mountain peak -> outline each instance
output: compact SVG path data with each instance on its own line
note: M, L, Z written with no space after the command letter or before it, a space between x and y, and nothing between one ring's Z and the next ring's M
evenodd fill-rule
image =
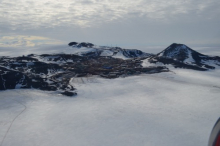
M183 45L185 44L175 43L170 44L173 45Z
M164 50L171 49L188 49L193 50L191 49L187 46L184 44L172 43L174 44L172 44Z
M175 43L172 44L164 50L158 54L156 55L160 57L165 57L172 58L182 61L183 61L191 56L192 52L196 53L194 52L197 52L193 50L187 46L183 44L179 44Z
M208 64L212 64L214 61L214 64L216 64L215 62L219 62L218 59L218 57L212 57L205 55L202 54L194 50L183 44L180 44L174 43L172 44L161 52L157 54L154 58L156 60L161 60L166 63L168 59L169 64L170 63L176 64L181 63L183 64L179 66L186 67L190 64L191 65L194 67L196 66L203 70L203 69L207 70L208 69L214 69L215 67L208 65ZM206 64L204 63L208 63Z

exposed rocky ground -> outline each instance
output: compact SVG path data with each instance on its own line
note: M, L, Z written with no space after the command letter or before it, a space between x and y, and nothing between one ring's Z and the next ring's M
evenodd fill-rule
M216 65L220 67L220 57L212 57L201 54L181 44L173 44L161 52L156 55L145 53L139 50L130 50L117 47L104 47L96 46L90 43L81 43L71 42L69 45L71 50L72 48L74 53L66 54L45 54L39 55L31 54L26 56L14 57L8 57L4 56L0 57L0 90L26 88L32 88L50 91L57 91L64 95L70 96L77 95L76 90L73 86L69 84L71 78L75 78L96 75L105 78L112 78L123 77L147 73L157 73L170 71L165 64L170 64L176 67L198 70L204 71L210 69L214 69ZM147 61L152 64L160 63L161 65L153 66L155 65L144 67L142 65L143 61Z
M36 55L30 54L32 55L10 58L12 57L0 57L0 76L1 74L0 83L0 90L12 89L21 88L34 88L42 90L53 91L58 91L65 95L71 96L76 94L75 90L76 89L69 84L70 79L74 77L84 77L93 75L97 75L106 78L116 78L121 76L125 77L125 76L141 74L142 73L154 73L168 71L167 67L145 67L145 68L141 66L142 61L139 59L135 59L125 60L117 58L107 57L85 57L79 56L72 54L60 54L52 55L46 54L40 55Z

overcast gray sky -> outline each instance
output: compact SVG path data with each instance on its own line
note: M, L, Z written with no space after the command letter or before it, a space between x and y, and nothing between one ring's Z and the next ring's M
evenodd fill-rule
M0 0L0 46L11 45L24 45L31 46L46 43L50 44L67 43L71 41L76 41L80 42L84 41L93 43L99 45L115 45L127 48L143 48L149 46L167 46L174 42L179 43L183 43L189 46L211 46L220 47L220 0L133 0L11 0Z

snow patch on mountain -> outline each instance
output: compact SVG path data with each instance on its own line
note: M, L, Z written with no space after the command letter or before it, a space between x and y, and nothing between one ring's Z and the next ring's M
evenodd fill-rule
M185 59L184 62L187 63L195 63L195 61L192 56L192 51L191 50L187 50L188 56L186 57L189 57Z

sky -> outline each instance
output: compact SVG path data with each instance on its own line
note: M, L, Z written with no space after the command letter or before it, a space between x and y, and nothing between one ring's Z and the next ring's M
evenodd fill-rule
M185 44L189 46L216 47L220 47L220 0L168 0L164 1L160 0L77 0L17 0L10 1L6 0L0 0L0 47L7 47L24 46L31 47L46 44L67 44L72 41L81 42L90 42L97 45L116 46L127 48L143 48L151 46L162 46L166 47L175 42Z

